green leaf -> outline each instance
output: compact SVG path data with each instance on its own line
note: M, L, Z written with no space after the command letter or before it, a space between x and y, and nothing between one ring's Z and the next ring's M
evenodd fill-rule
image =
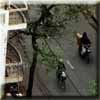
M42 47L40 48L40 53L38 57L40 63L44 64L46 66L47 71L50 71L52 70L55 69L58 63L57 58L59 59L59 58L63 58L63 51L59 48L57 47L56 48L51 48L55 55L56 55L56 57L51 52L47 45L43 43ZM58 57L56 58L56 57Z
M97 94L97 82L95 80L91 80L90 82L89 80L89 89L88 90L90 95L92 96L96 96Z

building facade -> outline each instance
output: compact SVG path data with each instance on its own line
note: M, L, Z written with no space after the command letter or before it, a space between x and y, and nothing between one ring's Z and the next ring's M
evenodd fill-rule
M10 33L8 32L10 31L22 29L24 29L28 26L27 25L26 19L23 13L25 10L26 12L28 8L27 5L24 0L22 0L20 7L19 5L14 3L10 0L0 0L0 70L1 68L0 73L0 98L5 94L4 91L4 86L5 88L7 87L11 87L9 86L13 83L17 83L23 80L22 75L22 73L20 72L22 64L22 61L21 56L18 50L12 45L8 43L8 37ZM8 51L7 49L8 47ZM13 32L12 33L13 35ZM7 91L6 92L7 94Z

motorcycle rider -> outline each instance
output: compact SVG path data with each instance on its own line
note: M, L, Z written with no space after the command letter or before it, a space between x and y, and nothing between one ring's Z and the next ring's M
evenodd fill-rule
M81 44L79 48L80 49L80 53L83 55L85 53L86 49L85 47L90 47L91 43L90 39L88 37L86 32L84 32L81 39Z
M66 79L66 75L65 72L66 68L63 62L63 59L59 59L58 63L57 72L57 79L62 81Z
M84 32L82 37L81 40L82 44L85 45L89 45L89 47L91 43L89 38L88 37L86 32Z

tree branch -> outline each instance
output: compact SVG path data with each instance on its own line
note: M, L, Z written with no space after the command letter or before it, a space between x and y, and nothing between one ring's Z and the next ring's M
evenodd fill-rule
M49 10L56 6L57 5L52 5L48 7L48 11Z
M83 15L89 17L87 18L91 18L96 25L98 25L98 21L97 20L91 12L87 9L87 10L82 12Z
M97 20L93 15L89 15L84 12L82 12L83 15L90 25L96 32L97 30L98 23ZM94 23L94 24L89 21L90 19L91 18Z

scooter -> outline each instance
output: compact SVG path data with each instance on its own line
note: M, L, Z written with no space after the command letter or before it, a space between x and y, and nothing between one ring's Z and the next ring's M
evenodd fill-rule
M90 61L90 52L91 54L90 46L88 45L81 45L83 46L79 48L79 53L81 57L81 58L85 59L88 64Z
M57 82L60 87L60 88L65 89L66 87L66 81L65 83L66 79L66 75L65 71L61 70L59 72L59 69L56 73Z

